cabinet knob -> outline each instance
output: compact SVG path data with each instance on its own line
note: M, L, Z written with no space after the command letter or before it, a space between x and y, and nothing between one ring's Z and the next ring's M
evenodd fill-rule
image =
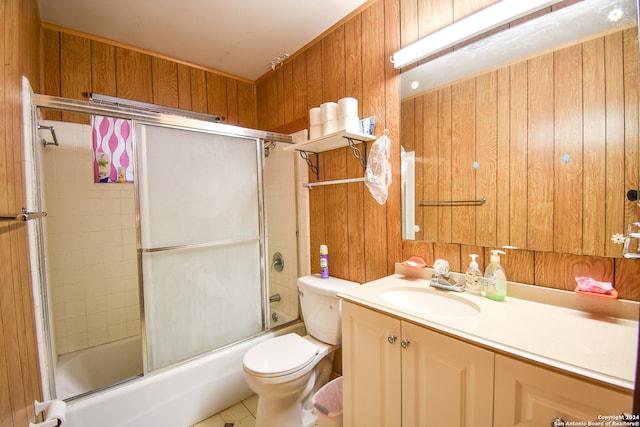
M408 348L410 344L410 340L406 339L402 339L404 340L401 340L401 344L402 348Z
M397 340L397 337L395 335L392 335L388 336L388 341L390 344L394 344Z
M564 427L566 423L565 422L562 418L558 417L557 417L553 419L552 418L550 425L552 427Z

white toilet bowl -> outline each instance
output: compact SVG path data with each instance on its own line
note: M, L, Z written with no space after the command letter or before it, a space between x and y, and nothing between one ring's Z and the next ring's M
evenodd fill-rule
M246 380L250 388L259 396L255 427L309 427L315 425L316 417L312 413L311 398L316 391L327 382L331 374L333 353L337 347L320 342L309 336L302 337L293 333L270 339L255 346L244 355L243 364Z
M318 275L299 277L297 282L302 312L308 336L302 337L296 334L289 334L268 339L252 348L244 355L243 367L247 384L258 396L258 408L256 416L256 427L311 427L317 422L317 416L313 413L312 400L313 394L326 384L331 374L334 353L341 343L341 302L337 295L341 291L358 285L356 283L332 277L323 279Z

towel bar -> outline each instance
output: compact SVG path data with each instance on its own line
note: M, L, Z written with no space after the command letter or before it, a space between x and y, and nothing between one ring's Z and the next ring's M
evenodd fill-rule
M41 211L43 212L28 212L24 207L21 213L16 215L0 215L0 221L20 221L24 222L35 219L40 218L47 216L47 212Z
M486 199L483 198L478 200L470 200L448 201L426 201L424 200L420 201L419 206L469 206L482 205L486 203Z

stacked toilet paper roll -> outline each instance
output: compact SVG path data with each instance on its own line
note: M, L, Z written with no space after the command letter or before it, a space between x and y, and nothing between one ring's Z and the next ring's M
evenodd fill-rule
M314 139L323 136L323 123L321 111L321 107L314 107L309 110L310 125L309 134L309 139Z
M321 114L323 125L323 135L327 135L336 132L338 129L338 103L334 102L326 102L321 105Z
M357 99L350 97L345 97L336 102L326 102L317 107L309 109L309 138L314 139L334 133L340 130L345 130L353 132L359 132L358 102Z
M347 130L357 132L359 128L358 105L357 99L350 97L346 97L338 100L338 128Z

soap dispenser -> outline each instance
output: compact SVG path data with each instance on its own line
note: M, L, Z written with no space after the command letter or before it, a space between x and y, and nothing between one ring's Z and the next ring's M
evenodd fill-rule
M498 250L491 250L492 254L490 258L490 263L485 272L485 294L487 298L497 301L504 301L507 293L507 282L506 275L500 263L500 254L505 254L505 252Z
M472 260L470 263L465 275L465 287L467 292L476 295L481 295L481 286L480 277L482 277L482 273L476 260L478 256L477 254L469 254Z

